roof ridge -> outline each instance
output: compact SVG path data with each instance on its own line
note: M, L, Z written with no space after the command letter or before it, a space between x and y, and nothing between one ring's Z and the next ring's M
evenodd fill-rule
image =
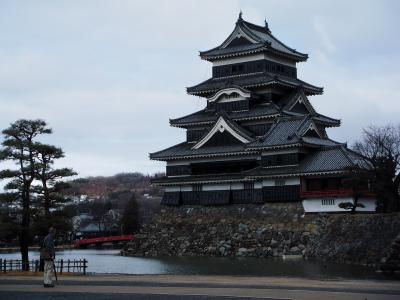
M246 22L247 21L242 21L244 22L240 24L239 25L240 29L241 29L248 35L252 38L260 43L265 44L269 44L271 43L266 43L266 42L260 39L260 37L256 36L252 31L252 29L247 26L247 25L243 23ZM240 25L243 24L243 25L241 28Z
M339 122L342 120L334 118L333 118L320 113L316 113L316 116L314 117L324 117L334 121L339 121Z
M225 114L226 118L224 118L227 123L233 127L237 127L232 129L236 129L240 132L237 132L243 135L244 134L246 138L253 140L253 139L250 132L242 126L240 125L235 121L225 112Z
M294 121L298 120L303 119L307 116L303 115L300 115L302 116L297 115L299 116L283 116L279 119L283 122Z
M348 148L346 146L342 145L340 145L340 148L342 152L347 159L351 164L356 165L356 164L352 159L347 152Z
M216 129L217 124L222 121L226 123L227 127L228 127L245 140L249 142L254 141L253 137L246 132L244 128L242 128L235 122L231 120L225 111L221 111L219 116L218 118L210 128L209 130L208 130L200 137L196 143L191 149L196 150L200 148L205 144L206 144L211 137L217 132ZM229 131L229 129L224 127L224 125L220 125L233 136L237 139L243 143L245 143L239 139L239 138L230 132ZM210 137L207 139L208 135Z
M262 26L246 21L242 19L241 22L246 26L251 27L248 29L252 30L250 29L256 30L260 32L268 35L275 40L275 42L279 43L281 45L294 53L299 54L299 55L308 57L308 55L304 53L302 53L291 47L290 47L284 43L274 36L268 26L268 30L265 26Z
M305 115L304 119L301 123L296 131L296 135L297 133L303 137L306 132L307 132L311 125L313 125L314 129L317 133L319 137L324 136L319 131L313 120L313 116L310 114L306 114L308 115ZM310 121L310 124L308 124L308 128L303 128L303 127L306 123L306 121ZM300 134L300 130L302 131Z
M187 144L187 142L185 141L177 144L164 149L156 152L149 153L150 159L153 156L157 154L165 151L171 149L180 145Z
M259 30L261 32L265 33L269 33L269 32L265 26L258 25L250 22L243 19L242 18L242 22L247 26L254 27L255 30Z
M204 109L199 110L190 114L177 118L171 119L170 117L169 119L170 124L172 122L170 121L175 121L191 116L197 114L201 112L205 112L207 111L205 107Z
M262 141L266 141L265 140L271 133L276 127L280 121L280 118L277 118L277 119L274 123L265 134L258 139L258 140L262 142Z

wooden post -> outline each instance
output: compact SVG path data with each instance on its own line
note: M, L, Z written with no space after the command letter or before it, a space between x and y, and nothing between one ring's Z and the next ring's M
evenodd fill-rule
M83 261L83 274L86 275L87 261L85 258Z
M63 259L61 259L60 264L60 268L59 273L62 274L63 270Z

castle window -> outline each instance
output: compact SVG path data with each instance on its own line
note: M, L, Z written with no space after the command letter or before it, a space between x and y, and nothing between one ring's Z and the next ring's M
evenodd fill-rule
M245 190L254 189L254 182L252 181L250 182L244 182L244 188Z
M230 95L225 95L225 97L223 98L228 99L232 99L239 98L240 95L239 94L234 92L235 93L228 94Z
M276 179L275 182L275 186L285 186L286 184L285 180L283 179Z
M202 191L203 186L200 184L193 184L192 188L194 190L192 191L198 192Z
M324 206L330 206L335 205L335 200L332 198L326 198L328 199L323 199L321 200L321 204Z

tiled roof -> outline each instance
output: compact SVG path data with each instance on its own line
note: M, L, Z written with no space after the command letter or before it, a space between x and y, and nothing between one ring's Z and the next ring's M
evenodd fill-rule
M297 117L295 118L287 118L279 119L269 130L266 134L257 140L249 144L247 148L261 148L278 146L285 145L295 145L300 143L300 138L303 132L304 128L308 128L311 119L308 117Z
M326 146L333 146L341 144L337 142L329 139L324 139L313 137L309 137L305 136L301 138L301 140L302 142L307 145Z
M339 119L330 118L330 117L320 114L316 114L313 119L318 122L324 123L326 125L330 125L328 126L335 127L340 126L341 122Z
M244 176L243 174L221 174L219 175L203 175L191 176L179 177L169 178L165 176L163 177L156 178L151 181L154 184L158 184L162 185L168 183L190 184L193 183L202 183L219 181L232 182L243 180Z
M311 115L313 116L313 120L318 123L322 123L324 125L328 127L336 127L340 126L341 122L339 119L334 119L318 113L314 114L316 115ZM286 110L282 110L282 113L287 116L295 116L299 117L304 116L306 115L301 113L288 111Z
M237 121L247 119L259 118L264 117L271 117L277 115L279 112L277 106L272 103L263 104L253 107L249 110L245 111L233 112L226 112L227 116L231 119ZM199 123L212 123L217 120L220 115L220 112L204 109L189 115L183 117L170 120L170 124L174 126L184 126L188 124Z
M304 92L302 88L299 88L291 93L287 98L285 102L286 102L285 107L284 105L283 110L290 111L290 108L297 103L299 98L302 99L303 103L307 108L310 114L316 114L316 112L312 105L309 101Z
M296 112L289 109L298 101L299 97L303 97L302 98L304 105L308 108L309 114L313 116L314 121L318 122L330 127L340 126L340 120L328 117L324 115L317 113L305 94L302 88L298 88L298 89L289 94L287 97L283 98L280 102L282 106L282 114L289 116L304 116L305 114L300 112Z
M289 77L281 75L274 74L266 72L256 73L243 75L234 77L230 77L229 79L223 78L211 78L197 85L187 88L187 92L194 95L211 94L215 93L222 89L226 86L228 81L233 84L238 85L244 88L249 88L261 86L275 85L279 85L292 88L297 88L301 87L304 89L305 93L310 95L321 94L323 93L323 88L317 87L302 81L296 78Z
M296 61L303 61L307 60L308 56L293 49L284 44L273 35L267 26L262 27L245 21L240 17L233 31L225 41L219 46L207 51L200 52L200 56L204 59L211 61L220 58L245 54L255 52L264 51L268 51L294 59ZM241 31L254 41L251 43L233 46L227 45L228 41L236 37L236 34Z
M228 115L224 112L224 113L222 116L227 123L234 131L248 140L253 140L252 137L254 135L245 128L241 126L231 119L230 119Z
M303 173L342 170L348 167L353 166L356 164L354 160L349 159L348 154L349 151L343 146L337 146L335 147L327 148L323 148L305 157L305 158L301 163L300 168Z
M306 156L297 166L293 166L269 168L257 167L259 168L247 172L246 176L250 177L289 176L293 176L305 174L341 173L347 168L354 166L364 167L365 163L361 156L342 145L334 145L336 146L321 148L309 153Z
M250 52L252 51L257 52L262 51L267 49L266 45L263 43L257 43L253 44L248 44L233 46L226 48L220 48L220 46L217 47L208 51L200 52L200 56L203 58L211 60L215 57L215 58L223 56L229 56L233 54L236 54L246 52Z
M151 154L149 158L154 159L164 160L176 158L182 158L216 156L231 155L247 153L261 150L262 149L270 149L303 146L308 146L327 147L336 146L341 144L327 138L322 138L304 135L313 122L313 117L309 115L298 117L283 117L279 119L274 123L266 134L249 143L238 145L212 146L202 147L198 149L192 149L194 143L182 143L167 149L157 152ZM237 132L243 135L251 136L250 133L227 117L226 117L231 127Z
M254 169L237 174L205 175L199 175L169 178L165 177L156 179L153 183L159 184L178 183L212 182L219 181L242 181L268 177L284 177L319 174L342 174L348 168L354 166L363 166L364 162L360 156L342 145L337 145L333 147L322 148L310 153L301 161L299 165L293 166L287 166L271 167L265 168L260 166Z
M245 144L222 146L212 146L202 147L198 149L191 149L195 144L191 143L184 142L166 149L156 152L150 154L150 158L156 160L163 160L177 158L205 157L209 156L236 155L245 152Z
M194 147L193 145L193 150L197 149L209 141L216 133L220 132L221 127L227 130L232 130L232 134L236 134L237 138L245 140L247 142L254 140L252 136L253 136L251 132L244 128L240 126L235 122L230 119L225 113L222 113L219 118L214 124L198 141Z
M307 145L330 146L338 145L339 143L326 138L303 136L314 121L314 117L310 115L303 115L299 116L285 117L278 118L266 134L255 141L247 145L247 149L270 148L293 145L293 146L301 144Z

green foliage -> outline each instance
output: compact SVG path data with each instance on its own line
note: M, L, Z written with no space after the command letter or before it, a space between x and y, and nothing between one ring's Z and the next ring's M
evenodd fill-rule
M89 211L93 218L93 220L97 225L100 231L104 232L110 231L115 224L113 219L111 215L110 214L110 210L112 209L112 205L110 201L102 202L104 201L93 201L89 206Z
M121 224L122 230L124 234L130 234L134 233L138 231L140 227L139 208L138 202L134 193L131 198L128 202L127 205L124 210L123 213L121 220Z
M73 176L78 174L71 169L65 168L55 169L53 166L56 159L64 158L64 154L62 149L54 146L38 143L35 150L35 155L37 159L37 163L36 165L38 169L36 177L41 183L36 189L37 194L43 208L46 219L48 219L50 215L50 208L57 208L66 201L65 200L60 193L63 189L68 188L67 184L60 181L64 178Z
M352 202L343 202L339 204L339 207L346 210L353 210L355 208L364 208L365 206L365 205L361 203L357 203L355 206Z
M31 221L31 204L34 193L32 189L32 182L35 180L38 167L36 163L35 152L38 145L34 139L39 135L52 133L51 130L43 120L26 120L22 119L13 123L6 129L2 131L3 135L2 149L0 151L0 157L1 161L14 161L16 165L16 169L7 169L1 171L0 179L8 179L9 181L4 188L7 194L5 196L10 202L14 202L20 213L19 239L22 261L28 261L28 251L31 235L30 225ZM24 270L29 268L29 266L24 266ZM14 198L9 198L14 194Z
M357 208L365 208L364 204L359 203L359 199L365 192L369 192L368 189L369 189L368 184L372 179L371 174L368 170L357 166L353 166L346 169L346 175L343 177L342 182L343 187L350 189L352 193L353 202L348 202L340 203L339 207L346 210L350 210L352 214L355 214Z
M11 242L17 238L20 230L17 218L12 212L10 209L2 209L0 212L0 242Z
M59 193L63 185L59 181L65 177L72 176L76 174L73 170L65 168L63 169L53 169L54 160L64 157L63 151L59 148L53 146L40 143L36 140L40 135L53 133L44 120L28 120L22 119L13 123L6 129L2 131L3 135L2 149L0 151L0 161L13 161L16 167L13 169L5 169L0 171L0 180L8 180L4 187L5 192L1 194L0 201L10 204L12 203L19 221L18 228L18 233L22 257L23 261L28 259L28 248L30 241L31 234L46 231L52 222L59 222L63 223L66 216L61 215L57 216L58 212L50 215L50 208L58 208L57 204L64 202L63 198ZM64 228L71 228L63 225ZM35 184L39 182L42 184Z

